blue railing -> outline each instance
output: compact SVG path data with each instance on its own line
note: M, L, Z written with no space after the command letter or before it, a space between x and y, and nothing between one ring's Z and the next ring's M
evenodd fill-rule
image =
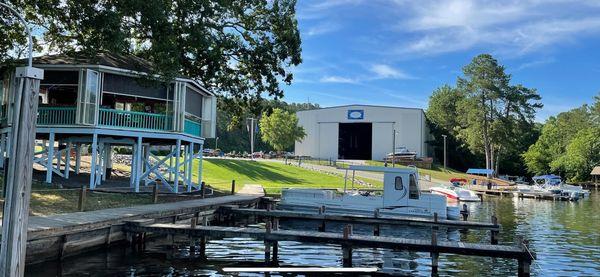
M172 130L172 117L164 114L158 114L141 112L127 111L103 108L99 108L99 118L98 125L105 126L131 129L142 129L155 130L168 131Z
M186 118L184 122L184 133L189 134L195 136L201 137L201 131L202 127L201 123L196 121L192 120Z
M38 110L37 125L48 126L56 126L75 125L76 115L76 107L39 107Z

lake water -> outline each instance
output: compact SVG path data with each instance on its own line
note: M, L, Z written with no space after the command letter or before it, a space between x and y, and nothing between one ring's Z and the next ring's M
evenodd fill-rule
M544 200L509 198L486 198L483 203L469 203L471 214L470 220L489 221L492 214L496 213L502 226L498 244L512 244L517 235L529 239L531 249L537 253L537 260L531 265L532 275L543 276L600 276L600 194L594 191L590 197L576 202L556 202ZM232 238L208 241L206 252L209 261L202 261L190 254L189 241L184 237L175 237L175 244L163 237L148 243L144 253L133 253L127 246L116 246L106 250L95 251L78 256L67 258L61 262L48 262L27 267L26 276L151 276L162 275L217 276L226 275L220 270L225 266L261 266L264 255L262 242L244 238ZM431 271L429 253L404 252L381 249L358 249L353 252L353 266L377 267L381 273L404 275L429 276ZM439 276L504 276L517 274L517 261L513 260L451 255L440 255ZM279 258L281 266L306 266L341 267L341 248L335 245L320 245L292 242L280 242ZM454 230L439 229L438 240L445 240L489 243L489 232L472 230L465 233ZM423 239L430 239L432 229L394 226L381 228L381 235ZM306 221L282 221L281 229L295 229L316 230L318 223ZM354 226L354 232L368 234L372 232L371 226ZM326 231L342 232L343 224L329 224Z

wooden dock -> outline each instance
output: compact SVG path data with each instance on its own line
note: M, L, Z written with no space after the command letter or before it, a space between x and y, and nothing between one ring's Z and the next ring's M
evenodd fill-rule
M518 260L520 276L529 276L530 265L535 256L528 248L526 244L519 244L515 246L479 244L474 243L452 242L438 242L436 232L432 232L432 240L422 240L388 237L357 235L353 235L351 225L346 226L343 233L312 232L308 231L279 230L277 222L272 227L269 221L266 229L237 227L205 226L191 226L187 224L165 224L157 223L153 224L147 221L132 221L125 225L125 231L132 233L130 242L142 244L146 233L165 235L184 235L194 238L200 238L200 255L206 259L204 251L207 237L221 238L226 237L247 237L265 241L265 263L270 264L277 264L278 242L283 241L294 241L310 243L337 244L342 246L343 256L343 265L350 268L352 264L352 248L382 248L432 253L432 272L437 272L439 253L514 259Z
M376 215L371 216L351 214L325 213L314 213L284 210L245 209L241 208L233 208L225 206L223 208L225 213L232 213L242 215L258 216L278 218L301 219L310 220L329 221L368 224L401 225L416 226L434 226L461 229L481 229L498 231L501 225L492 223L441 219L427 218L420 217Z
M152 219L159 222L175 222L189 219L194 216L203 215L211 216L222 205L255 206L265 194L261 186L245 186L238 194L226 196L167 203L143 205L84 212L79 212L46 216L37 216L29 217L27 251L27 263L35 263L77 254L96 248L106 246L126 239L122 229L125 221L137 219Z

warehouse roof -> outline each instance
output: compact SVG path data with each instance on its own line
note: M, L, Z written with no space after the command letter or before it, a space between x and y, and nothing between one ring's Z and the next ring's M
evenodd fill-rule
M329 109L343 108L354 107L358 106L363 107L384 108L401 109L419 110L423 112L423 108L403 107L393 106L375 105L355 104L351 104L349 105L342 105L338 106L324 107L312 109L297 111L300 112L314 111L318 110Z

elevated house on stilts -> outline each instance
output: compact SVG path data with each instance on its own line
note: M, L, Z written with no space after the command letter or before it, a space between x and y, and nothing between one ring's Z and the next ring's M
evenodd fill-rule
M167 190L176 193L198 190L202 179L202 151L205 138L215 137L216 96L193 79L180 77L167 81L152 73L152 64L138 57L101 53L92 58L81 58L73 56L57 55L42 56L34 59L34 66L45 70L45 78L41 81L36 132L37 143L34 162L46 169L45 183L51 183L56 176L67 179L73 174L79 174L83 148L90 152L91 160L90 165L89 188L93 190L103 185L112 167L112 153L115 147L132 147L131 175L129 185L131 191L140 192L140 186L151 184L159 178ZM14 86L14 76L7 70L0 87L2 103L0 115L1 132L0 137L0 165L4 165L11 142L10 129L15 99ZM163 155L155 155L154 150L161 148ZM193 165L193 160L198 160L198 166Z

